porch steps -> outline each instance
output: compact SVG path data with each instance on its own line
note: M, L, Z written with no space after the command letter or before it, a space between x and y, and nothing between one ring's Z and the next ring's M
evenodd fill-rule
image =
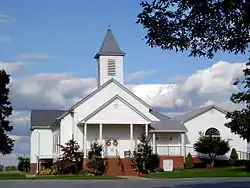
M106 169L105 174L107 176L136 176L136 172L132 169L131 164L131 159L123 159L118 157L116 158L107 158L105 161L106 165Z

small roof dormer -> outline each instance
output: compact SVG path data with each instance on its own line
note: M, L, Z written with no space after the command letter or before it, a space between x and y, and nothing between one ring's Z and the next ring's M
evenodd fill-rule
M114 36L110 27L108 29L105 37L101 47L99 51L98 51L94 57L96 59L98 59L100 55L101 56L123 56L127 53L122 52Z

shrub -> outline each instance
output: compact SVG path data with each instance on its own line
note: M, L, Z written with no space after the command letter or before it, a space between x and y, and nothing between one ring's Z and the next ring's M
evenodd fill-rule
M238 160L238 155L235 148L233 148L230 155L230 161L233 162L237 160Z
M237 160L233 162L232 161L232 166L237 167L241 167L245 165L246 161L247 160Z
M156 171L159 172L164 172L164 169L162 168L157 168Z
M194 165L192 156L189 152L186 158L185 163L184 165L185 169L190 169L194 168Z
M214 162L214 166L217 167L227 167L231 166L231 164L230 160L215 160Z
M39 175L51 175L51 174L53 170L49 168L45 168L47 169L43 169L39 171Z
M207 164L204 162L200 162L202 163L194 163L194 168L207 168Z
M244 165L248 172L249 170L250 172L250 160L249 160L247 161L246 161Z
M155 171L159 166L160 159L158 155L156 154L152 154L152 155L149 161L148 160L147 169L150 171Z

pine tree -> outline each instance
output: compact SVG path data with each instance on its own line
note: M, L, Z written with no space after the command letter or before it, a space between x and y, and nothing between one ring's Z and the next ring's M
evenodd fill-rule
M189 152L188 154L185 161L185 168L188 169L192 169L194 167L193 158L192 160L192 156Z

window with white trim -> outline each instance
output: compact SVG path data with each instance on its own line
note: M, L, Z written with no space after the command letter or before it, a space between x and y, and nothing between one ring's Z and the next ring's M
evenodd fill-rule
M116 74L116 69L115 60L113 59L108 59L108 76L115 76Z
M218 137L220 137L220 133L217 129L212 127L212 128L207 129L205 133L205 136Z

